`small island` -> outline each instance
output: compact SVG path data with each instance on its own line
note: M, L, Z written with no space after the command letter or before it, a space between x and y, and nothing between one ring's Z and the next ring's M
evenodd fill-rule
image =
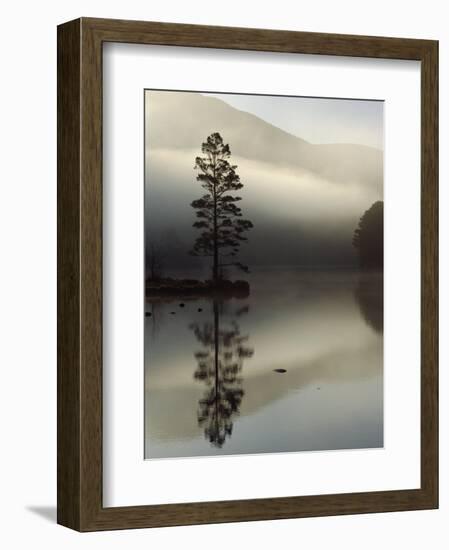
M185 296L194 297L224 295L227 297L232 297L243 298L249 296L250 287L248 282L243 280L232 281L224 279L220 279L215 282L211 280L181 279L163 278L157 279L147 279L145 291L147 297L162 296L172 296L181 297Z

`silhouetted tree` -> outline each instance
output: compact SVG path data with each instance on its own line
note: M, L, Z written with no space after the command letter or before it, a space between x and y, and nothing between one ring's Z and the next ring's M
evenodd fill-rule
M377 201L366 211L360 219L358 226L354 233L353 240L353 244L357 251L359 260L359 264L361 268L379 268L383 267L383 201Z
M242 219L241 209L236 204L242 197L231 195L230 192L240 190L243 186L236 172L237 165L230 165L229 159L231 154L229 145L224 143L219 133L212 133L202 145L203 157L196 157L195 168L199 171L197 178L206 193L200 198L190 204L196 211L197 220L192 226L202 230L190 253L195 256L207 256L212 258L212 279L216 282L220 279L223 267L228 266L235 266L247 272L249 267L235 260L241 243L247 239L243 234L254 226L250 220ZM223 258L230 258L225 263L221 262Z
M242 382L241 372L244 359L253 356L254 350L246 345L247 337L240 334L239 326L234 320L228 328L220 328L219 303L214 299L213 308L213 321L202 325L195 324L191 326L196 337L204 349L195 354L198 365L194 375L195 379L202 381L209 387L199 402L198 414L198 424L204 428L205 436L213 446L221 448L227 437L232 434L233 424L233 418L239 411L244 392L241 386Z

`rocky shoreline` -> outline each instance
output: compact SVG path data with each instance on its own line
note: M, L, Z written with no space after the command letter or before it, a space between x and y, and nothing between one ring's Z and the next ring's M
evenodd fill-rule
M245 297L249 295L250 287L248 281L238 280L234 281L226 280L222 280L215 282L210 280L180 279L164 278L162 279L147 279L146 283L145 292L147 297L158 296L192 296L190 295L205 296L219 294L224 294L237 297Z

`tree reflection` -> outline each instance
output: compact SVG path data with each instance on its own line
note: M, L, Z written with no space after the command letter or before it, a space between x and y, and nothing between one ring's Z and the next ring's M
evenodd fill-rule
M199 426L204 428L205 437L214 447L221 448L227 439L232 433L234 416L238 415L244 393L242 386L243 379L241 373L244 360L252 356L255 350L247 346L248 336L242 336L236 319L242 314L242 309L231 315L231 319L224 325L223 316L224 303L214 299L212 308L213 314L213 321L200 324L192 324L191 327L197 339L202 345L203 349L194 354L198 365L194 375L195 379L205 383L207 388L199 403L197 414Z
M383 320L384 316L383 307L383 277L381 273L372 273L372 274L360 276L357 286L355 289L354 294L362 316L365 322L378 333L383 333Z

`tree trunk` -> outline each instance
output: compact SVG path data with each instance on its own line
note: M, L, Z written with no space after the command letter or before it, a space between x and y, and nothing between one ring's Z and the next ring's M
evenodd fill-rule
M216 187L215 174L215 166L213 171L214 179L214 193L213 198L214 202L213 225L213 250L214 248L213 257L213 281L216 285L218 281L218 240L217 203Z
M217 236L216 221L214 224L214 246L213 267L213 281L216 285L219 277L218 272L218 253L217 240Z

